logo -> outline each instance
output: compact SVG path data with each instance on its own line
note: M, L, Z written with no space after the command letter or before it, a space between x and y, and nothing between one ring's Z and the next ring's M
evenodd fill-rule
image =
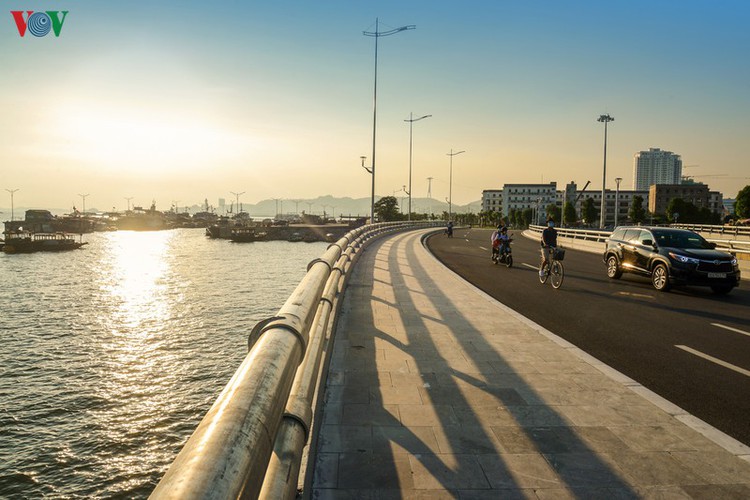
M69 11L46 11L42 12L26 11L10 11L15 22L20 36L24 37L27 31L32 35L36 37L43 37L48 35L50 31L54 32L55 36L59 37L67 15ZM24 19L24 12L26 16Z

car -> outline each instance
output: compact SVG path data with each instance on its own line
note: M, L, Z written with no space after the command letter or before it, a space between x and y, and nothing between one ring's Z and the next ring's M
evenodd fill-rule
M606 274L611 279L618 279L625 272L651 277L652 284L656 290L667 292L673 285L685 285L708 286L717 294L727 294L740 283L740 272L736 257L727 252L716 249L716 245L705 240L701 235L689 230L661 227L621 226L616 229L606 241L603 259L606 265Z

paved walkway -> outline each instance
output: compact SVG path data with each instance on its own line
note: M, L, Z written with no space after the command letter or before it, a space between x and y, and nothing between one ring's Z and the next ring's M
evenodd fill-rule
M508 498L663 498L750 499L750 449L709 428L710 439L693 429L702 423L507 308L447 270L422 247L418 231L388 237L371 245L357 264L346 291L332 357L311 496L316 499L435 498L487 499Z

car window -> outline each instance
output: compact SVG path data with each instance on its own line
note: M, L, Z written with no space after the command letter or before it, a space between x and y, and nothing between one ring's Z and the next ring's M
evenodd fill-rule
M642 244L646 240L650 240L653 244L654 238L650 231L644 230L642 230L640 235L639 238L639 243Z
M619 228L613 232L610 238L614 240L624 240L624 235L626 231L624 228Z
M629 229L627 230L626 230L624 235L622 239L627 242L632 243L637 243L637 240L642 230L638 229Z
M673 230L669 231L665 230L655 230L654 233L656 243L661 246L688 249L711 249L712 247L706 240L699 235L691 231L687 231L681 230L677 231Z

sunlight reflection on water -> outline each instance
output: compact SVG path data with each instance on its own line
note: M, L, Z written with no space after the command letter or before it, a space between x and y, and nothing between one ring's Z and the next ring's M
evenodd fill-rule
M0 421L4 435L0 443L0 496L35 497L46 495L72 498L121 496L146 498L246 354L247 335L256 322L275 313L304 276L307 263L322 254L327 244L268 242L241 244L204 238L202 230L177 230L143 233L127 231L90 235L83 250L58 254L0 255L0 327L5 339L0 345Z

